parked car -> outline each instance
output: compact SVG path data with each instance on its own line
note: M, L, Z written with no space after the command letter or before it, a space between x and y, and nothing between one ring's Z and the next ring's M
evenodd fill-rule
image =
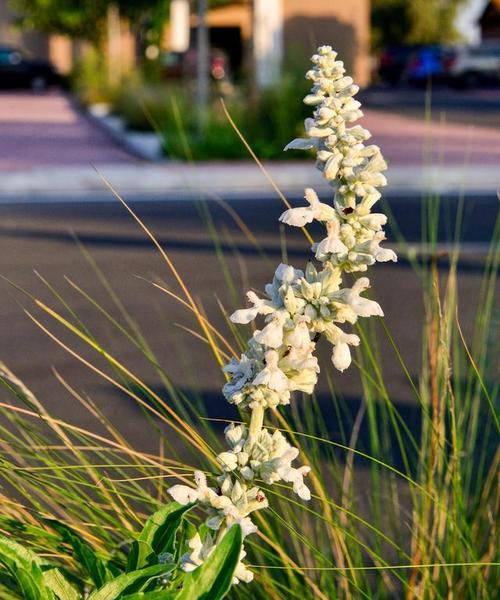
M381 80L385 83L396 86L403 81L410 58L417 48L416 46L388 46L380 56L378 73Z
M60 83L60 78L52 64L48 61L32 59L15 47L7 46L0 46L0 87L5 88L30 88L35 91L41 91L52 85Z
M408 62L405 73L405 78L411 85L420 86L425 86L431 80L434 82L442 82L447 80L447 66L449 61L454 55L453 51L449 48L438 46L423 46L412 53Z
M413 45L411 46L394 46L387 48L381 56L379 64L379 76L383 81L392 85L398 85L404 83L417 86L424 86L431 79L437 82L444 81L448 78L446 65L453 53L449 47L434 45Z
M447 66L447 75L451 83L458 87L471 87L482 83L493 82L500 82L500 42L488 42L477 46L467 47L465 46L456 48L454 54L449 60Z
M183 77L191 78L196 76L197 56L195 49L191 49L184 53L168 52L162 52L159 57L162 70L163 76L169 79L177 79ZM209 72L212 79L218 82L230 80L230 67L228 57L224 52L217 49L211 49L209 61Z

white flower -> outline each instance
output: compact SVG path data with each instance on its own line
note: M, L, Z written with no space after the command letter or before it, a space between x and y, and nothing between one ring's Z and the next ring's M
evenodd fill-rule
M306 132L308 136L312 137L316 137L320 138L329 136L333 133L333 129L329 127L317 127L313 118L307 118L304 123Z
M316 256L319 260L327 255L335 253L343 254L349 250L347 248L340 238L340 224L337 219L335 219L327 223L327 237L317 244L313 245L313 250Z
M330 343L334 346L332 354L332 362L335 367L342 372L350 366L351 362L351 356L349 346L359 346L360 340L358 336L354 334L348 334L344 332L337 326L330 322L325 330L325 335Z
M299 371L290 376L290 391L299 391L309 395L313 393L318 379L317 374L319 371L319 367L316 362L316 368L310 368ZM314 357L316 361L318 360Z
M283 342L283 328L286 321L289 317L289 312L282 310L273 313L269 323L261 330L256 331L253 336L256 341L264 346L275 349L279 348Z
M380 248L379 244L385 239L385 235L381 232L377 233L369 244L369 249L370 251L378 262L385 262L392 261L397 262L397 256L393 250Z
M336 293L335 297L348 305L356 317L384 316L384 314L379 304L372 300L360 296L360 294L367 290L370 286L369 279L365 277L360 277L351 288L345 288Z
M246 354L242 354L240 361L232 358L228 364L223 367L223 371L231 376L231 380L223 386L223 393L226 398L230 398L242 390L247 383L252 379L253 375L254 363Z
M281 263L277 268L275 272L275 280L280 284L292 284L294 283L303 276L303 272L300 270L288 265Z
M197 532L188 542L189 552L183 555L181 559L181 567L185 572L190 572L201 566L215 549L216 545L210 533L207 533L202 543L200 536ZM252 581L253 577L253 573L247 569L243 562L242 562L247 553L242 549L240 553L239 560L234 573L232 583L237 584L241 581L248 583Z
M348 344L343 342L339 342L339 343L335 345L332 354L332 363L338 370L342 372L350 366L352 360L350 350Z
M368 215L359 217L358 222L363 229L370 230L374 232L378 232L381 231L387 220L386 216L382 214L370 214Z
M238 466L238 462L237 457L234 453L230 452L221 452L217 457L217 458L221 464L224 471L233 471Z
M246 293L248 299L253 305L253 307L246 309L240 309L236 311L230 316L230 320L234 323L243 324L247 324L256 318L258 314L264 315L272 313L275 309L275 308L270 302L259 298L254 292L250 291Z
M346 127L363 115L358 101L353 98L359 89L350 76L346 76L343 63L336 60L336 55L332 50L312 56L313 67L305 76L313 82L312 92L304 98L305 104L316 107L311 118L305 120L305 130L309 139L299 138L287 145L284 149L317 149L317 165L326 179L337 187L341 196L347 199L352 195L363 198L367 196L374 197L377 187L385 185L386 181L381 173L387 166L377 146L365 146L364 142L370 137L370 133L360 126ZM301 223L310 216L295 212L295 215L286 215L293 225Z
M183 505L198 501L203 502L210 502L210 499L215 495L215 491L207 486L207 480L205 474L201 471L195 471L194 476L195 482L197 485L196 489L185 485L175 485L168 490L168 492L174 500Z
M240 558L235 570L233 577L233 583L238 583L242 581L246 583L250 583L253 580L254 576L253 572L248 569L242 561L245 556L246 556L246 552L242 549L240 554Z
M246 426L242 424L238 425L232 423L225 428L224 432L226 440L233 449L238 448L240 451L242 447L246 438L246 434L247 430Z
M293 483L295 492L304 499L309 499L310 495L303 481L303 477L308 473L309 467L293 468L292 463L297 457L299 453L298 449L292 447L281 432L277 430L271 435L267 429L262 429L256 440L247 441L242 445L238 442L236 448L230 453L223 453L234 455L229 461L242 466L240 473L248 475L244 478L250 480L256 477L262 478L266 483L271 484L281 480ZM242 493L243 487L237 482L231 486L231 497L233 502L237 503ZM228 495L229 487L223 489L224 493ZM224 483L228 486L227 482L233 482L227 478Z
M292 467L285 463L283 466L279 467L278 471L282 480L293 484L293 490L298 496L304 500L310 500L311 496L310 491L304 483L303 479L310 471L310 467L304 466L297 469ZM290 450L296 450L295 448Z
M300 317L295 326L286 336L286 344L290 346L294 349L305 349L309 353L311 346L310 334L308 325L309 319L306 317Z
M293 226L302 227L308 223L310 223L314 220L323 221L328 221L335 218L336 213L333 207L320 202L316 192L310 188L305 189L305 199L309 202L309 207L299 207L286 210L279 218L280 221Z
M288 390L289 386L288 378L286 376L278 367L279 355L275 350L268 350L265 355L265 361L266 365L262 371L260 371L253 381L253 385L265 385L271 389L278 392Z
M338 151L333 152L329 152L321 151L325 153L320 157L320 162L325 162L322 168L324 177L330 181L335 179L338 173L342 163L343 158L343 154Z
M188 542L188 547L190 548L191 552L184 554L181 559L181 566L184 571L189 572L193 571L204 562L215 548L211 535L208 532L203 543L198 532Z

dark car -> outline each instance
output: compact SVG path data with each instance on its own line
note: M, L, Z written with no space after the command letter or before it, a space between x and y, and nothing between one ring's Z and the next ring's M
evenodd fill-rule
M412 56L418 48L417 46L390 46L384 50L380 57L378 73L381 80L385 83L396 86L404 81L408 64Z
M52 85L60 83L60 79L55 69L50 62L41 60L35 60L28 57L15 47L5 46L0 46L0 87L5 88L30 88L35 91L41 91Z
M162 67L163 76L170 79L176 79L184 77L195 77L197 65L197 54L195 49L191 49L184 53L170 52L165 52L160 54L160 63ZM226 54L220 50L212 48L208 65L210 76L217 81L226 80L230 79L230 69L229 60Z
M453 49L440 46L423 46L413 52L407 64L405 76L409 83L420 87L424 86L431 80L434 82L442 82L448 79L447 66L454 54Z

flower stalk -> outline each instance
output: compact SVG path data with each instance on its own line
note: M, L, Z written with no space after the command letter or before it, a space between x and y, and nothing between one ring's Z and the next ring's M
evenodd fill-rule
M217 538L234 523L240 523L244 537L258 531L249 515L268 506L267 498L257 483L271 484L281 481L292 484L293 491L304 501L312 497L304 479L311 469L307 466L292 466L300 453L278 429L270 430L264 426L266 410L276 410L278 406L289 404L295 392L313 394L320 369L315 352L318 339L323 337L332 345L332 365L342 373L351 363L350 347L360 345L359 336L344 329L346 325L354 325L359 317L384 316L380 305L363 295L370 286L368 277L359 277L351 287L344 287L344 273L364 272L375 263L398 260L395 253L379 246L385 238L386 215L370 212L381 195L378 189L387 183L383 173L387 166L377 146L364 144L372 135L360 125L350 125L361 117L360 103L354 99L358 89L330 46L321 46L312 58L313 67L305 76L314 83L304 102L313 107L313 116L305 121L306 137L293 140L285 149L313 149L316 153L316 164L334 190L333 203L322 203L313 189L305 189L306 206L287 209L280 217L281 222L299 228L317 220L325 226L325 237L311 246L318 267L309 261L304 271L281 263L261 297L251 291L246 294L251 307L237 310L230 317L235 324L248 324L260 317L263 322L262 328L255 330L239 360L233 358L223 369L229 378L222 391L226 399L248 414L248 425L231 423L224 431L228 449L217 456L221 473L216 477L217 487L208 487L206 475L199 471L195 472L196 487L176 485L169 489L170 496L182 504L196 502L207 511L207 529L219 532ZM189 542L190 551L183 557L183 568L190 571L200 565L214 549L217 542L209 532L202 540L198 532ZM243 550L232 582L251 581L254 574L241 562L246 554Z

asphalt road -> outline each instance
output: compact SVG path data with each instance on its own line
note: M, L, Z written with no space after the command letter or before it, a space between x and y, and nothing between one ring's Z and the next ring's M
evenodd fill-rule
M131 343L68 280L79 286L122 324L125 319L75 239L80 241L140 329L173 382L191 395L203 394L210 417L234 415L218 393L223 382L220 370L206 345L183 328L196 328L195 320L187 309L143 279L159 281L178 294L180 288L144 233L117 202L67 202L59 203L0 204L0 275L72 318L68 310L41 279L49 282L97 339L132 370L156 388L160 379ZM225 207L213 202L202 205L187 201L132 202L133 207L150 226L207 314L225 333L230 333L218 305L219 300L229 311L242 301L248 287L259 289L268 281L281 257L286 237L280 237L277 218L283 208L278 200L271 198L257 201L238 200ZM122 432L140 446L150 449L154 445L142 415L133 403L59 347L28 318L23 309L30 311L66 342L102 367L102 358L82 348L81 344L38 309L30 298L6 281L0 283L0 360L5 362L35 393L53 413L74 423L99 430L97 422L56 380L54 368L78 391L91 397L120 428ZM373 292L385 311L387 324L414 378L418 376L421 351L420 324L424 315L419 277L403 257L398 263L380 264L370 270ZM466 335L473 321L484 258L497 213L497 200L494 194L466 199L463 237L466 242L459 267L460 312ZM391 397L409 423L417 424L419 417L411 389L379 325L385 372ZM418 249L421 232L419 197L388 201L403 234ZM357 409L361 392L359 377L354 367L340 375L326 363L324 368L330 372L336 388ZM302 267L309 256L307 244L299 231L286 231L287 260ZM457 198L442 198L441 242L447 242L452 234ZM207 211L219 237L215 241L206 222ZM447 262L445 255L440 262L440 273L445 279ZM320 397L329 396L323 372ZM334 438L337 428L332 414L330 425ZM233 296L228 290L228 277L234 284ZM0 398L6 398L6 392L0 390ZM255 236L247 235L245 227Z

